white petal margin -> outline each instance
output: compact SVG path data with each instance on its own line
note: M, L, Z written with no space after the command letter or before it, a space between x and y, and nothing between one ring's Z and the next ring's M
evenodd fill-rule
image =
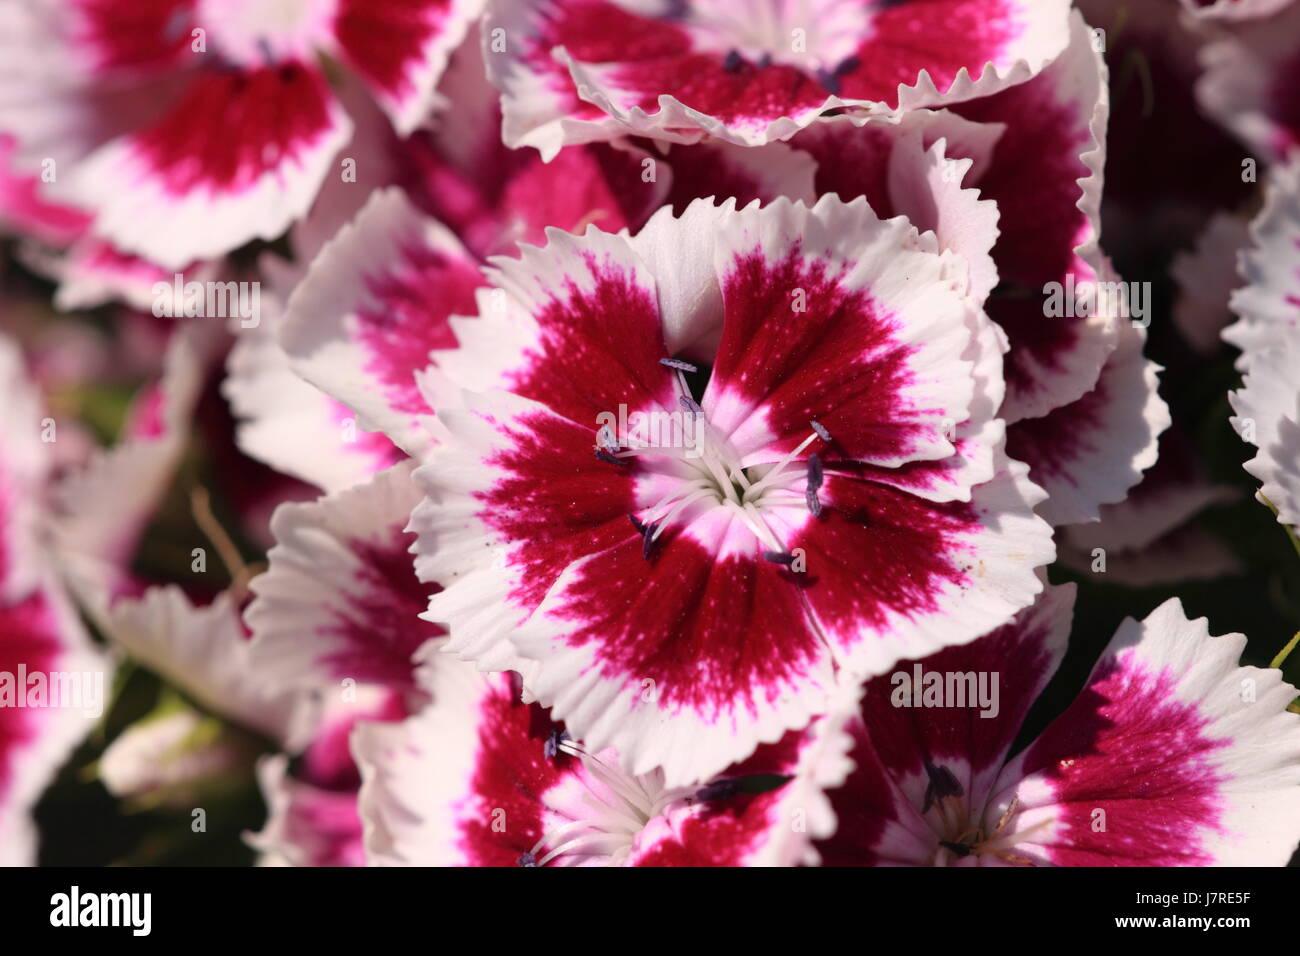
M796 116L781 116L760 127L756 124L728 123L688 106L666 91L658 96L656 111L648 112L636 105L624 110L614 103L620 94L611 70L620 64L587 64L574 60L562 46L555 47L550 54L567 69L578 97L607 114L597 119L579 119L566 113L567 98L515 55L537 31L536 21L548 15L548 5L516 0L502 0L491 5L483 27L485 57L492 82L503 92L503 139L512 148L532 146L549 162L562 147L632 135L678 143L694 143L708 137L748 148L788 139L827 110L858 107L878 113L891 109L884 103L828 94L819 108L801 107ZM977 77L962 67L945 90L940 90L928 72L921 68L913 85L901 83L897 87L898 110L903 111L952 103L988 95L1031 78L1064 49L1069 0L1038 0L1022 4L1023 32L1015 44L1022 50L1033 50L1032 57L999 63L987 62ZM502 31L514 43L507 53L492 53L491 38ZM665 4L641 4L651 11L662 10ZM621 4L635 12L636 4Z
M395 547L405 551L410 537L393 533L404 528L422 495L411 479L412 463L404 463L376 475L369 483L305 503L280 504L270 522L276 544L268 554L268 570L249 583L254 599L243 616L253 635L250 658L256 671L283 688L337 687L341 675L328 663L331 657L358 655L363 649L342 633L346 625L358 640L372 641L376 657L403 644L408 632L390 633L360 609L380 602L387 611L401 609L400 596L416 590L413 558L407 559L408 581L388 579L389 567L370 567L365 553L357 553L362 546L391 553ZM405 627L412 633L431 630L413 614ZM384 615L382 624L401 626Z
M440 447L412 476L425 497L412 511L409 529L416 533L415 568L420 581L441 586L423 617L432 623L456 622L445 649L464 660L474 660L483 671L515 670L529 675L536 666L519 656L508 636L524 622L531 611L511 602L509 595L517 587L519 575L508 560L513 542L497 538L479 516L482 505L473 495L483 487L485 464L498 451L513 447L512 437L490 424L483 415L500 414L509 419L527 409L553 415L538 403L501 391L482 396L465 393L460 407L447 408L441 416L455 432L456 445Z
M1300 526L1300 378L1300 328L1291 328L1279 343L1255 356L1244 378L1243 388L1228 395L1236 415L1230 421L1244 440L1256 446L1258 453L1243 467L1261 482L1261 493L1277 512L1279 522L1292 527Z
M86 159L74 172L69 193L77 205L95 211L94 233L126 252L136 254L169 269L178 269L194 261L217 258L254 239L274 240L309 209L341 148L349 140L353 125L338 100L331 96L326 100L327 122L297 154L285 157L240 191L217 191L195 187L180 195L169 192L159 178L157 170L141 160L130 136L110 141ZM240 130L226 130L223 135L239 136Z
M1076 9L1070 16L1070 41L1066 50L1033 81L1050 88L1052 98L1061 108L1076 111L1076 129L1083 140L1077 157L1089 174L1076 181L1080 195L1075 205L1086 217L1087 225L1075 238L1074 252L1096 281L1114 279L1100 246L1101 210L1110 108L1109 71L1101 52L1094 47L1095 36ZM1039 363L1031 354L1021 358L1038 389L1010 393L1001 411L1008 424L1023 418L1040 416L1085 394L1094 384L1109 354L1116 346L1115 322L1111 316L1094 314L1076 326L1077 343L1060 365ZM1072 269L1079 279L1089 278L1078 268Z
M1295 0L1208 0L1181 0L1183 6L1194 16L1210 20L1235 21L1266 17L1278 12L1291 4Z
M267 736L293 751L307 742L316 719L316 703L306 696L268 682L256 669L237 609L229 593L220 594L210 605L195 607L177 586L152 587L139 599L121 599L104 615L100 625L111 641L142 665L183 690L202 707Z
M14 715L32 726L22 728L21 737L0 733L0 764L7 782L0 790L0 866L28 866L36 864L37 830L29 812L78 743L97 726L108 705L113 683L114 664L92 644L77 613L52 576L47 576L24 600L0 607L0 636L22 640L24 630L38 627L40 640L56 645L46 674L47 706L29 709L3 708L0 718L11 719ZM67 687L73 679L81 690L81 699L53 701L54 683ZM31 687L18 684L18 673L5 674L12 693L25 695Z
M1196 94L1202 109L1215 119L1267 162L1278 162L1295 146L1300 130L1282 128L1275 113L1286 108L1276 101L1281 96L1288 69L1293 69L1297 53L1295 38L1300 30L1300 5L1291 4L1273 17L1253 19L1236 25L1220 39L1205 45L1200 52L1202 72L1196 86Z
M1188 620L1179 600L1171 598L1142 621L1124 620L1092 672L1090 687L1104 674L1116 702L1160 679L1160 708L1176 707L1196 725L1196 739L1216 746L1198 753L1191 774L1218 778L1211 791L1218 819L1171 836L1179 845L1205 853L1215 866L1285 866L1300 839L1300 806L1295 797L1300 784L1300 716L1285 710L1298 694L1275 669L1237 666L1247 638L1240 634L1211 636L1206 619ZM1002 806L1015 794L1020 798L1020 809L1012 826L1017 832L1042 827L1016 846L1016 851L1049 863L1053 846L1068 850L1054 793L1063 784L1051 774L1023 775L1024 761L1034 755L1037 741L1005 768L995 792L1003 789ZM1111 762L1111 777L1089 795L1089 777L1080 777L1076 799L1101 801L1108 782L1128 794L1129 814L1149 814L1141 819L1160 833L1169 823L1160 819L1160 794L1179 795L1179 782L1153 766L1135 773ZM1129 723L1112 724L1103 731L1110 739L1111 761L1122 759L1123 744L1161 732L1155 714L1145 709ZM1126 846L1118 820L1112 820L1097 849L1119 860L1131 856L1141 863L1144 846ZM1144 774L1152 774L1150 794L1144 795ZM1162 754L1178 755L1168 742L1160 746ZM1068 760L1072 753L1042 754ZM1085 763L1093 754L1082 752L1076 756ZM1039 740L1053 735L1051 726Z
M478 265L450 231L414 208L399 190L394 189L376 192L353 221L325 246L289 300L287 314L280 328L280 343L298 374L357 412L362 428L382 432L417 459L435 443L433 414L404 411L396 406L379 379L366 363L369 358L360 341L363 309L384 308L367 284L369 279L386 274L409 248L431 252L471 270Z
M460 822L466 814L482 811L485 816L493 809L473 806L471 781L475 771L481 733L479 704L492 681L507 681L506 675L485 676L469 665L446 660L421 672L433 702L418 714L400 723L360 722L352 734L352 751L363 778L357 806L362 817L367 863L382 866L464 866L470 861L461 847Z
M291 271L280 260L267 256L261 267L276 289L263 288L259 326L236 331L221 389L238 421L235 441L243 453L281 472L331 492L363 483L403 454L383 434L359 430L354 411L296 374L278 340L278 330L283 317L283 289L293 286L275 282L275 277Z
M486 0L427 0L414 4L370 4L362 0L352 4L351 15L361 21L353 28L359 32L368 27L380 36L380 27L393 28L402 24L384 20L384 13L391 11L402 21L409 20L414 13L428 32L416 55L406 62L399 82L403 88L399 91L387 88L369 75L366 63L342 41L340 55L354 66L379 104L390 118L399 135L405 137L424 124L435 110L451 106L439 96L438 85L452 53L464 39L486 4Z
M1042 418L1022 421L1011 426L1008 451L1030 464L1032 478L1047 492L1047 498L1038 512L1054 526L1096 521L1102 505L1122 501L1157 459L1159 435L1172 423L1171 415L1157 391L1159 366L1144 357L1145 330L1126 320L1118 320L1119 339L1092 391L1070 404L1057 409Z
M1300 260L1300 154L1285 165L1273 169L1269 176L1264 207L1250 225L1251 244L1239 259L1239 269L1244 285L1232 295L1230 303L1239 320L1223 331L1223 338L1243 351L1237 365L1243 371L1249 367L1255 356L1279 344L1293 330L1300 326Z

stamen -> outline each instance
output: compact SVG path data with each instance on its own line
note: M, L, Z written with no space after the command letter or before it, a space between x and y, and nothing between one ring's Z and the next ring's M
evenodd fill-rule
M694 799L704 802L727 800L735 796L740 790L740 780L733 778L723 778L710 782L695 792Z
M629 514L627 516L637 533L644 536L646 532L646 524L639 519L633 514Z
M608 424L604 424L597 431L597 441L598 447L612 453L620 450L620 446L612 428Z
M815 489L809 486L805 493L805 502L809 511L815 518L820 517L822 510L822 505Z
M823 482L823 467L820 457L815 453L808 458L807 485L805 495L807 507L814 517L820 517L823 508L817 493Z
M819 84L829 93L833 95L838 95L841 91L841 83L838 75L822 69L816 71L816 78Z
M517 857L517 865L521 867L537 867L538 865L536 858L532 852L526 852Z
M831 436L827 429L814 419L808 422L813 431L825 442L831 443Z
M565 741L569 739L567 732L559 730L552 730L544 743L544 758L548 760L554 759L560 751L561 744Z
M630 463L611 454L602 448L595 451L594 456L601 461L607 463L622 467L625 467Z
M772 467L751 489L751 494L757 497L757 493L772 483L783 474L788 466L811 444L819 438L820 434L813 434L808 437Z
M688 394L679 394L679 402L686 411L694 415L703 416L703 408Z
M823 483L823 466L820 457L817 453L813 453L808 460L808 468L807 483L809 488L815 491L821 487Z
M648 561L650 557L651 551L659 525L653 522L646 525L643 540L642 554L643 558Z
M672 369L689 373L694 373L698 371L697 366L679 359L669 358L660 358L660 364Z
M712 489L706 489L681 499L674 506L656 525L656 530L652 533L655 540L679 513L695 502L708 497L712 497L714 493Z

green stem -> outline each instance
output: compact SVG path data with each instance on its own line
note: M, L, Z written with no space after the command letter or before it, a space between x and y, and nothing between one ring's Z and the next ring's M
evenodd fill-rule
M1283 523L1282 526L1298 555L1300 555L1300 536L1297 536L1296 529ZM1268 507L1275 517L1280 519L1278 510L1262 492L1257 494L1258 499Z
M1297 632L1276 656L1274 657L1269 666L1280 669L1290 654L1300 642L1300 632Z

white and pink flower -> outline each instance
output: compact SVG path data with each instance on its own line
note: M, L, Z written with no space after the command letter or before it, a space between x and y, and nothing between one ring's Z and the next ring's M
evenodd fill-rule
M859 699L826 724L849 734L849 773L838 780L828 774L826 792L837 821L835 835L814 845L826 865L1278 866L1286 863L1300 838L1300 819L1294 811L1294 792L1300 781L1300 716L1286 710L1298 693L1275 670L1237 666L1246 639L1239 634L1211 637L1205 620L1187 620L1177 599L1168 601L1141 622L1129 618L1121 625L1073 703L1018 755L1010 753L1035 697L1047 686L1064 654L1074 600L1073 586L1053 588L1033 607L982 640L926 658L919 666L943 680L950 674L996 676L1006 693L996 714L985 719L976 708L915 707L899 681L882 676L866 684Z

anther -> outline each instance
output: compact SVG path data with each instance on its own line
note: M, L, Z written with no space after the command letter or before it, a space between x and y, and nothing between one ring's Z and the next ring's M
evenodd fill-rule
M733 778L723 778L711 782L698 789L694 796L696 800L704 802L725 800L734 797L740 790L740 780Z
M686 411L697 416L701 416L704 414L701 406L690 396L682 393L679 397L679 402Z
M643 533L643 540L642 555L644 560L649 560L653 544L655 539L654 536L658 526L656 523L652 522L645 525L645 529Z
M810 420L809 424L813 431L825 442L829 443L832 439L827 429L815 420Z
M608 424L604 424L597 431L597 442L599 447L609 452L616 452L620 450L620 446L612 429Z
M560 745L564 742L570 739L566 732L559 730L552 730L543 745L544 758L548 760L555 759L560 751Z
M816 78L818 82L825 90L833 95L838 95L841 90L841 85L839 77L834 73L822 69L816 71Z
M647 530L647 525L639 519L633 514L628 514L628 518L639 535L645 535Z
M810 485L805 489L805 500L807 508L814 517L820 517L822 510L822 505L815 488Z
M679 371L690 373L694 373L698 371L697 366L679 359L669 358L660 358L660 364Z
M630 463L611 454L603 448L595 450L594 456L603 462L619 466L625 466Z
M763 560L786 566L791 566L795 559L793 554L787 552L771 551L762 551Z
M737 50L732 49L725 56L722 66L724 70L729 73L734 73L738 71L743 63L743 59Z
M815 453L809 457L807 464L808 465L807 474L807 487L814 491L818 490L823 485L823 466L819 455Z

